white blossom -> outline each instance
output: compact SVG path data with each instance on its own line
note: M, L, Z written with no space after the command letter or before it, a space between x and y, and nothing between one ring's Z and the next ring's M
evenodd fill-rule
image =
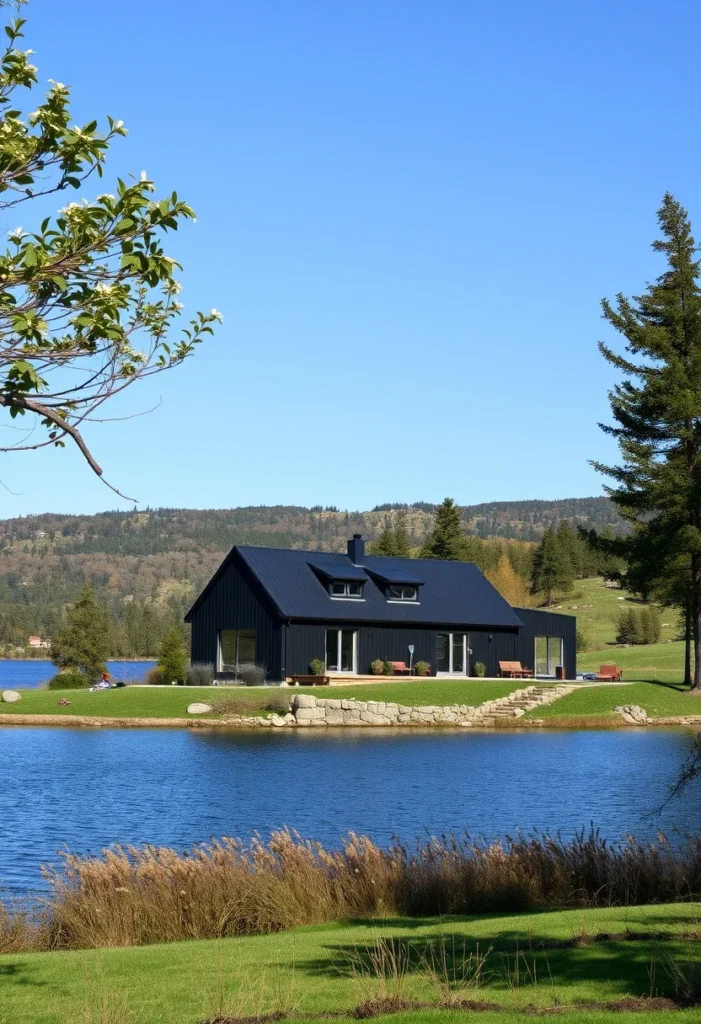
M142 182L146 182L148 179L147 172L144 170L141 171L140 180Z
M123 127L124 125L124 121L120 119L116 121L113 125L114 129L119 129Z
M221 322L223 318L223 314L215 308L213 307L210 312L210 316L220 321Z
M18 227L8 234L10 238L19 240L23 237L25 233L21 227Z

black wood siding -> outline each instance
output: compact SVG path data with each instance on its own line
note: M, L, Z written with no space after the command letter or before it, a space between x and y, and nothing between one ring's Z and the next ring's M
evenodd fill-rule
M191 654L192 661L217 665L218 635L223 628L255 629L256 637L256 662L266 667L268 680L281 681L281 625L273 609L253 578L249 578L245 568L238 565L233 560L224 570L202 602L193 612L190 620L192 629Z
M576 617L534 609L524 609L516 608L515 610L524 623L525 628L521 630L517 642L515 660L520 660L524 666L535 669L535 637L540 636L558 636L563 637L565 670L566 677L573 680L576 676Z

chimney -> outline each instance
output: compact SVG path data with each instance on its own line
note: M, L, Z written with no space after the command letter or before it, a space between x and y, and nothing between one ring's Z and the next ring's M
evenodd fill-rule
M364 566L365 548L365 541L361 534L356 533L347 543L347 552L348 556L354 565L359 566Z

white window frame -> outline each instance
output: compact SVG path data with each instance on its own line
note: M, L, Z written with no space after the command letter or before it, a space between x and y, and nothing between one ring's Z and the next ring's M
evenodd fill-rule
M418 603L418 587L414 585L389 584L387 592L387 597L388 603ZM391 593L398 590L399 595Z
M346 675L356 675L358 662L358 631L349 629L348 627L331 628L327 627L325 633L325 659L324 659L326 671ZM329 668L328 663L328 655L327 642L328 634L335 632L337 635L337 649L340 662L340 656L343 632L352 632L353 636L352 665L351 669L344 670L340 668Z
M534 638L534 658L533 662L534 672L534 676L541 678L555 678L558 664L564 668L565 664L565 641L563 635L550 634L545 635L539 635ZM546 640L546 673L538 673L538 640ZM559 659L553 658L552 641L559 641Z
M231 673L231 668L225 669L224 666L222 648L222 633L227 632L231 632L235 634L236 638L235 643L236 649L235 666L233 669L233 675L237 672L241 663L240 656L240 642L242 633L252 634L254 645L256 645L257 641L256 629L243 628L227 628L218 630L217 657L217 674Z
M364 585L357 581L332 581L329 585L329 594L333 600L345 600L360 601L364 600L362 589ZM334 588L343 588L343 593L334 593ZM358 593L350 593L350 587L358 588Z
M462 633L463 639L463 670L459 672L454 671L454 660L453 656L454 644L453 637L460 631L450 632L442 630L437 632L443 633L449 637L449 671L436 671L437 677L446 677L456 676L460 678L469 677L469 656L472 652L469 646L469 634L466 632Z

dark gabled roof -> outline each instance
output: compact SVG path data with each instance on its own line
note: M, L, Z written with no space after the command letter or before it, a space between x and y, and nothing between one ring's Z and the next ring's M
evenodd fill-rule
M346 559L347 565L339 565L338 561L334 560L332 556L308 558L308 564L316 571L329 580L367 582L367 576L364 570Z
M378 580L384 584L399 584L420 586L424 581L420 570L414 568L411 572L404 568L394 564L389 564L380 569L367 567L367 572L373 579ZM388 563L394 563L399 560L392 558L387 558L382 560Z
M188 613L188 620L229 562L240 560L256 579L283 618L425 625L459 625L476 628L517 629L524 623L473 563L432 560L421 560L365 556L364 567L355 567L347 555L242 546L234 548ZM362 600L333 600L313 564L323 563L326 578L348 579L350 571L361 572L365 583ZM417 602L387 602L382 586L373 577L388 579L401 573L422 584Z

